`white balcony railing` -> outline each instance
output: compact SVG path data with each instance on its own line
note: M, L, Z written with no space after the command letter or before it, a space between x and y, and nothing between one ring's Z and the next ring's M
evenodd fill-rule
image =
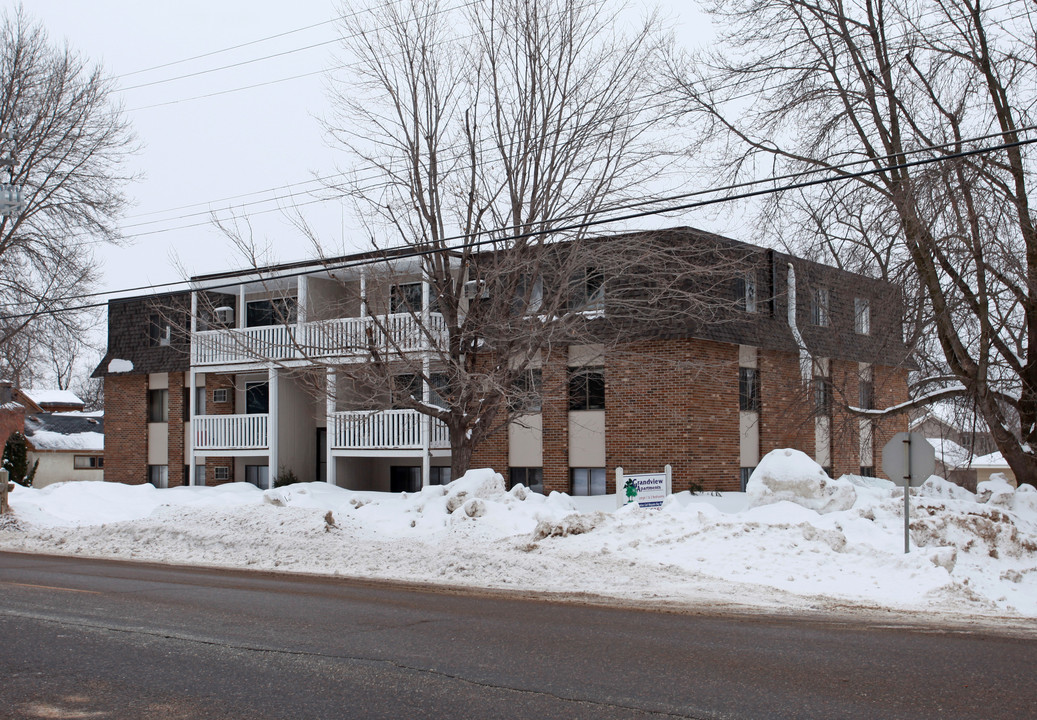
M242 450L265 449L269 447L269 414L235 414L237 415L197 416L192 419L191 427L195 450Z
M269 360L286 360L313 357L348 357L366 353L370 343L383 352L411 352L438 346L445 339L445 325L439 313L430 314L429 328L423 329L419 321L410 312L380 316L377 323L372 317L335 319L288 325L227 329L196 332L192 337L191 354L193 366Z
M422 449L421 427L428 417L413 410L397 410L344 412L336 413L331 417L331 439L333 449ZM431 423L430 448L449 448L449 436L446 426L440 421L433 419Z

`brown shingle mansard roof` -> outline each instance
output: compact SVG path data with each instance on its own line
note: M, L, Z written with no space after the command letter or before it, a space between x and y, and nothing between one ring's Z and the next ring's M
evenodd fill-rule
M752 271L757 283L758 313L739 312L735 307L735 277L727 284L730 307L713 322L693 322L677 327L653 328L651 337L687 337L794 352L800 350L788 321L789 267L794 268L796 281L796 323L811 355L893 366L912 366L902 338L902 291L897 285L692 228L678 228L593 238L588 241L605 243L621 238L700 249L704 246ZM167 346L150 347L148 335L149 318L159 312L186 314L191 305L188 291L110 300L108 351L92 375L98 378L109 374L108 365L114 358L133 362L132 374L186 371L189 367L189 341L181 335ZM386 252L374 251L316 261L302 261L195 276L191 281L211 287L264 277L292 275L332 270L341 265L370 264L408 256L407 249ZM827 288L830 296L830 325L822 327L811 325L811 297L814 288ZM854 299L867 298L870 307L872 333L863 336L854 332Z

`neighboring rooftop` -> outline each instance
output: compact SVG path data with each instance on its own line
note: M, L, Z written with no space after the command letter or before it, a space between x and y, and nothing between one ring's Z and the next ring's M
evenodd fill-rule
M104 452L104 440L103 415L99 413L36 413L25 417L25 436L35 451L79 451Z
M19 391L33 403L45 411L49 412L82 410L86 403L69 390L47 389L35 389L21 388Z

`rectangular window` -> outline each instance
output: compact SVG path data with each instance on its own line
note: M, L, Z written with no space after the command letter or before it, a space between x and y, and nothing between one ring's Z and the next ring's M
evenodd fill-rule
M569 410L573 411L584 410L605 410L605 385L603 368L571 368L570 372L569 385Z
M741 491L745 493L749 479L756 467L740 467L740 483Z
M569 293L570 309L574 311L582 311L591 312L604 310L604 275L600 270L593 268L586 268L570 276Z
M829 326L830 320L830 296L828 288L815 288L812 295L811 314L811 321L813 325L824 327Z
M736 302L741 309L748 313L753 313L757 312L757 290L756 277L754 273L746 273L743 277L738 279L736 289Z
M861 380L859 387L859 408L864 409L874 409L874 388L873 381L869 380Z
M571 468L570 471L572 496L581 496L602 495L606 494L606 475L605 468Z
M213 403L225 403L229 401L229 390L230 389L226 388L213 389Z
M429 469L430 474L429 479L429 485L445 485L451 482L452 469L447 466L431 466Z
M265 414L269 412L269 383L266 381L248 382L245 385L245 394L246 414Z
M269 467L266 465L245 465L245 481L262 489L270 489Z
M246 327L257 327L290 324L297 322L298 301L296 297L284 297L252 301L246 302Z
M224 482L230 480L230 466L221 465L214 467L213 477L216 482Z
M103 469L104 456L74 456L74 469Z
M515 291L512 303L512 310L517 315L524 315L538 312L542 306L543 298L543 277L539 275L521 274L516 282Z
M817 415L824 416L830 416L832 412L832 400L833 390L831 381L827 378L823 377L813 377L815 404L815 411Z
M866 298L855 298L854 304L855 318L855 331L857 334L866 335L870 334L870 301Z
M148 390L148 422L156 423L163 422L168 422L168 389Z
M509 481L508 488L509 490L515 486L521 484L531 491L544 494L543 481L543 469L540 467L511 467L509 470Z
M757 368L751 368L741 367L739 370L739 407L740 411L752 412L760 412L760 395L759 374Z
M861 466L859 474L864 477L875 477L875 468L872 466Z
M420 402L422 398L422 388L421 377L416 374L402 374L392 377L392 399L394 408L402 408L404 405L403 401L407 398Z
M148 465L148 481L157 488L168 488L168 465Z
M160 316L156 314L149 317L149 345L153 347L160 346L167 346L171 344L172 330L171 324Z
M417 492L421 490L421 466L390 466L390 492L396 493L405 492Z
M395 315L404 313L418 315L422 313L422 283L418 282L394 284L390 289L390 312ZM432 286L430 285L429 312L438 312L438 304Z
M533 413L542 412L542 371L538 369L529 369L516 379L513 388L513 395L511 403L512 410L518 412Z

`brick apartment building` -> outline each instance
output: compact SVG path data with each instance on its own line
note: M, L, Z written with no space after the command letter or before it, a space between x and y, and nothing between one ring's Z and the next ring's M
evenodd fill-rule
M865 420L846 407L884 407L906 400L908 355L902 340L900 290L887 283L691 229L679 228L661 233L676 247L709 246L747 261L745 270L715 283L725 301L714 321L630 332L622 342L575 342L540 351L530 364L540 399L498 426L474 451L472 466L489 466L537 490L590 494L614 492L614 468L643 473L673 467L673 489L739 490L764 453L789 446L811 455L832 474L875 474L881 466L879 450L894 433L906 429L906 416ZM366 360L349 338L371 337L372 317L395 334L393 345L401 355L434 356L429 334L414 331L416 317L437 318L415 262L410 282L402 282L398 263L391 283L375 263L348 264L355 256L328 263L300 263L194 277L191 291L109 301L108 352L94 374L105 378L106 420L105 480L163 486L248 481L266 488L279 473L365 490L409 490L450 480L450 448L444 426L408 408L353 409L348 402L349 391L328 366ZM305 379L315 357L334 360L320 365L327 380L319 392ZM610 291L620 279L608 278L599 289L602 314L610 315ZM408 309L400 299L408 296L421 307Z

